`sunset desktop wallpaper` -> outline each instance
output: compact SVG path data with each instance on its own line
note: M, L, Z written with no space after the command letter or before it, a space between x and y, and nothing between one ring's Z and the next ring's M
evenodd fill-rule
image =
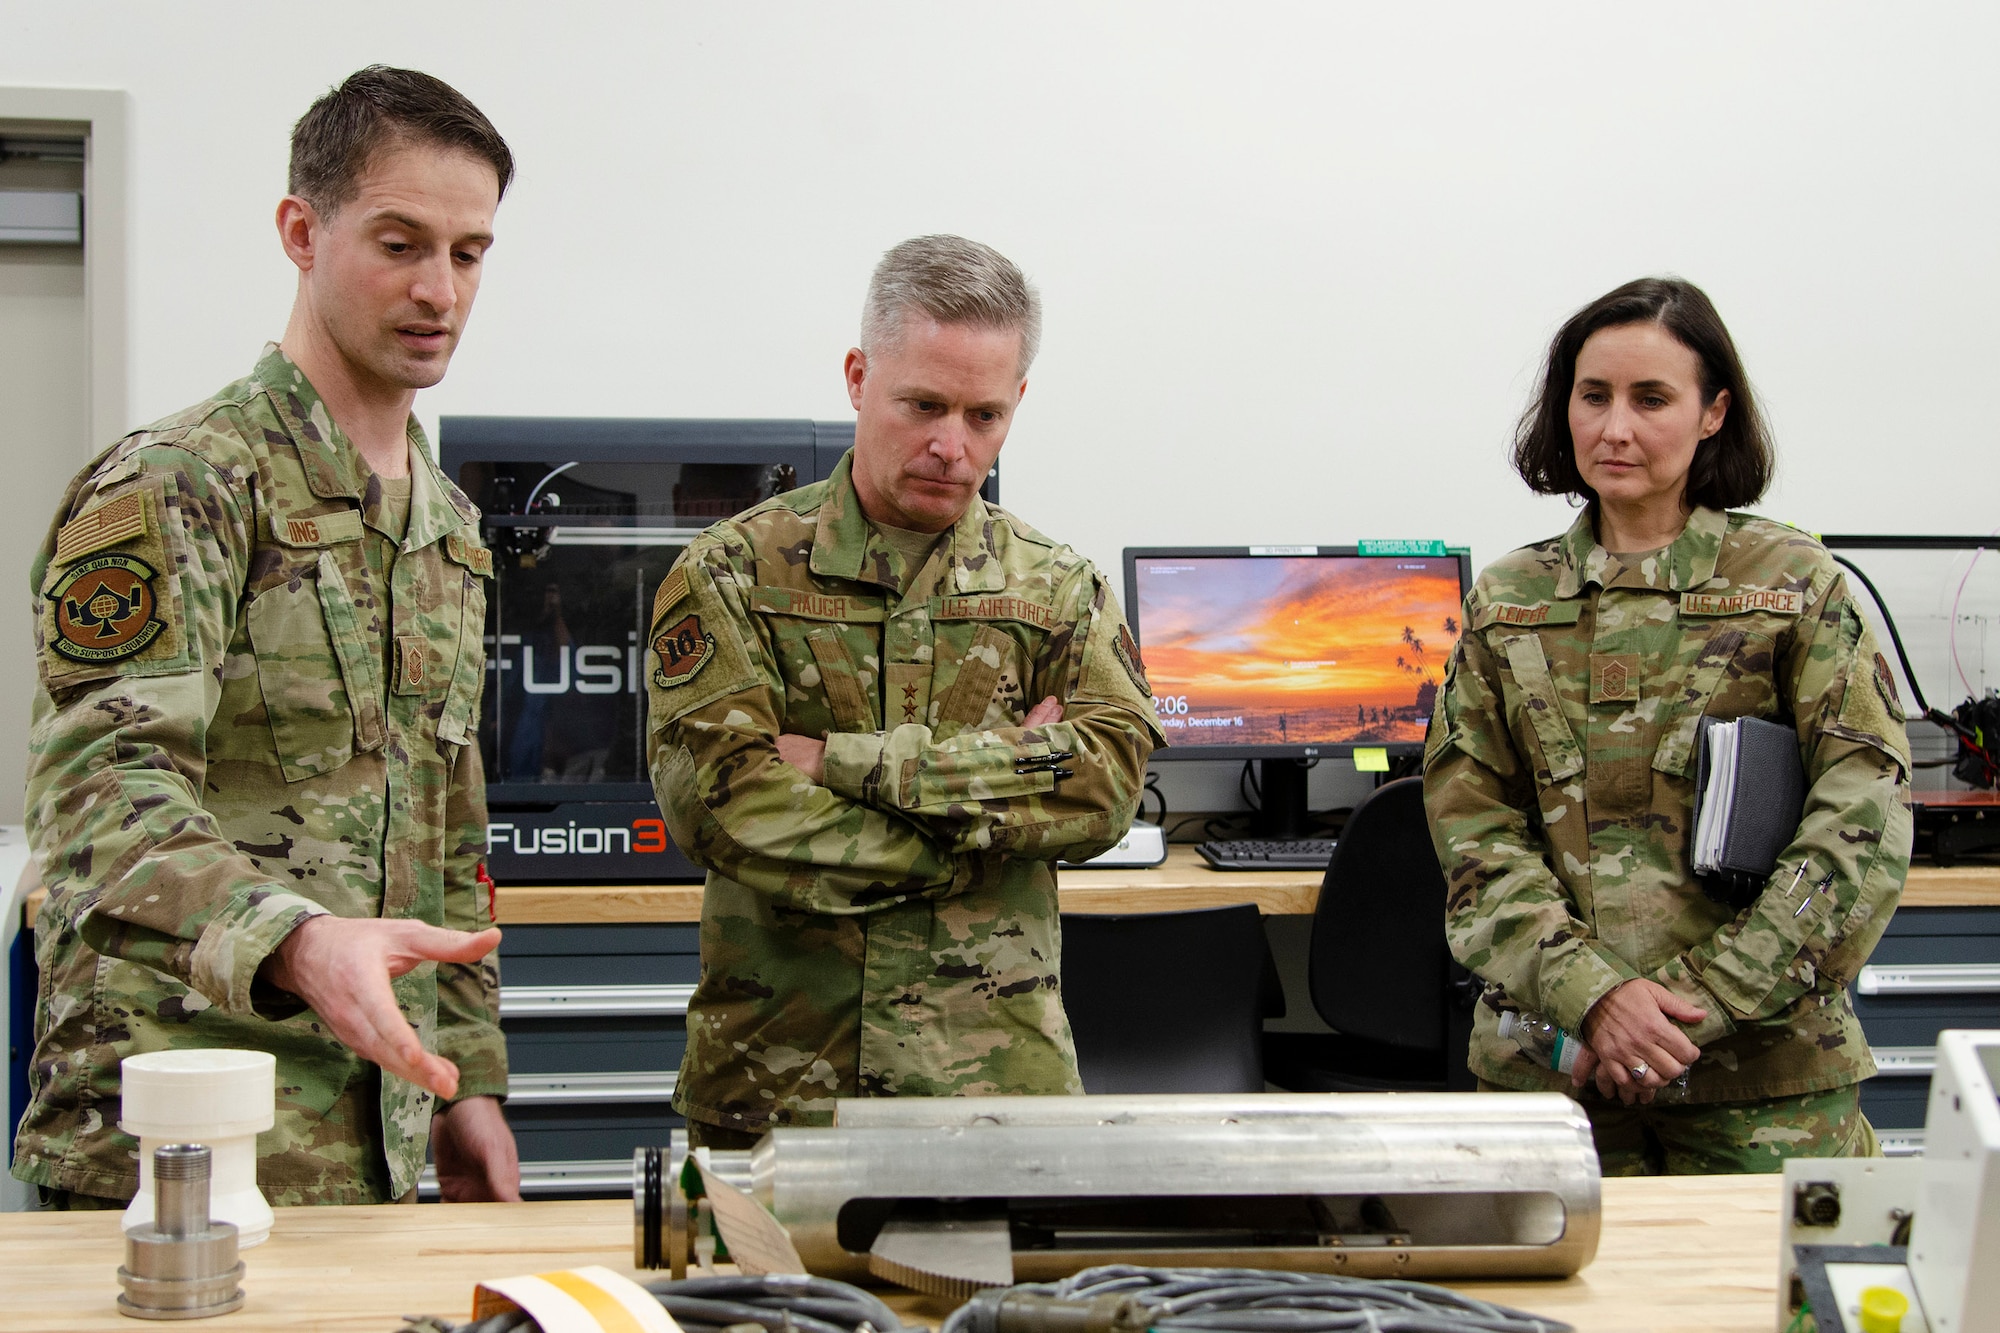
M1441 675L1459 634L1460 580L1455 557L1314 556L1144 556L1135 561L1137 633L1160 720L1174 746L1421 742Z

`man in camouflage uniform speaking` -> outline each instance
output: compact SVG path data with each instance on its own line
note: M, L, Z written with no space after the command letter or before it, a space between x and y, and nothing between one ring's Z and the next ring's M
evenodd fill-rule
M1093 565L977 495L1010 429L1039 336L1039 301L1016 267L990 248L954 237L921 237L890 250L870 282L860 346L846 354L846 384L858 415L855 445L828 480L770 500L698 536L658 590L651 619L650 760L655 790L677 843L708 872L701 933L701 967L676 1100L699 1144L738 1146L774 1124L828 1124L838 1096L1071 1093L1082 1091L1060 993L1055 858L1084 858L1115 844L1130 826L1157 731L1148 684L1114 598Z
M28 829L50 893L37 925L41 988L31 1104L19 1128L14 1171L58 1207L111 1206L137 1189L136 1144L118 1130L121 1058L168 1047L254 1048L277 1057L277 1124L259 1139L258 1180L274 1204L375 1202L412 1195L431 1141L447 1198L518 1198L518 1161L497 1099L506 1089L489 898L476 883L487 815L475 724L482 681L484 584L492 571L471 504L437 469L410 409L415 391L442 378L471 306L512 160L494 127L460 94L425 74L371 67L320 99L297 124L278 236L300 277L283 344L268 348L247 379L114 445L73 482L33 572L40 668L26 800Z

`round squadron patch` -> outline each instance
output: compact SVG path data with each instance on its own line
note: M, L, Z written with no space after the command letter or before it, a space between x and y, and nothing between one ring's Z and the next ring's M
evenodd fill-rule
M108 554L85 560L74 566L48 596L54 603L54 635L49 647L72 661L90 663L113 661L136 655L154 641L165 627L159 616L153 582L158 573L145 562L125 554Z
M663 688L672 688L689 683L714 657L715 640L713 635L703 631L698 614L689 614L656 636L652 644L659 663L653 674L654 683Z

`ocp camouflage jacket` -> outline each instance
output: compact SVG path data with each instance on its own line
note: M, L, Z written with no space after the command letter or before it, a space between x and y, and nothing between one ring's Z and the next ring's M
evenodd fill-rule
M72 484L32 574L40 663L25 814L49 893L36 934L41 977L32 1102L19 1128L15 1173L25 1180L99 1196L129 1196L137 1187L136 1143L119 1130L119 1061L130 1053L180 1047L254 1047L277 1055L277 1126L259 1139L259 1179L273 1203L383 1201L412 1190L424 1163L433 1096L361 1062L292 997L256 980L259 966L296 925L315 914L410 918L467 930L490 924L491 904L476 882L486 817L475 725L483 673L483 612L490 557L477 541L476 509L433 465L420 429L411 421L412 498L401 546L385 534L380 489L291 360L271 346L250 376L188 411L128 436L87 467ZM497 1025L497 966L424 965L393 983L406 1019L463 1073L459 1095L505 1094L506 1056Z
M1506 555L1483 572L1465 603L1465 626L1426 738L1425 795L1436 848L1449 882L1447 932L1455 956L1490 985L1475 1024L1470 1065L1481 1078L1518 1089L1567 1088L1567 1078L1537 1066L1496 1033L1500 1008L1538 1011L1574 1034L1595 1001L1625 980L1647 976L1708 1011L1688 1035L1704 1052L1689 1076L1688 1101L1725 1101L1793 1095L1850 1084L1875 1072L1846 988L1884 930L1899 898L1911 847L1908 740L1892 680L1832 558L1807 534L1751 516L1698 509L1673 545L1631 567L1596 544L1588 510L1564 537ZM1740 913L1706 895L1689 869L1696 729L1701 716L1774 718L1795 728L1808 786L1803 819L1764 891ZM1811 863L1804 884L1788 892L1801 859ZM1831 870L1830 890L1806 895Z
M701 932L701 970L675 1104L693 1119L737 1128L828 1123L838 1096L1079 1093L1073 1045L1059 993L1060 946L1053 860L1091 856L1121 839L1137 808L1147 758L1160 738L1143 672L1113 596L1088 561L978 498L918 570L869 526L850 483L851 454L828 480L767 502L697 537L659 589L650 638L651 772L675 841L708 872ZM823 786L779 759L774 741L782 731L826 739ZM1025 711L1050 694L1066 702L1063 721L1022 730Z

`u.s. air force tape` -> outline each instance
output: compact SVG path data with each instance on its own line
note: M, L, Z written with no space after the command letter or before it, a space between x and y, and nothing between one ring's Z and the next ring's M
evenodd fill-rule
M650 1293L628 1278L600 1265L481 1282L475 1289L472 1316L475 1322L519 1310L531 1315L545 1333L682 1333L677 1323Z

